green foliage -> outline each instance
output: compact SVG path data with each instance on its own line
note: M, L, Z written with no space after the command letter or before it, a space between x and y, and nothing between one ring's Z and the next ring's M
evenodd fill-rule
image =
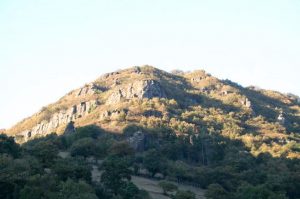
M105 136L98 137L96 141L95 142L96 146L95 153L94 155L99 158L103 158L107 156L108 155L111 148L111 147L115 141L114 140L111 136L103 135Z
M4 155L0 155L0 198L17 198L20 190L30 177L31 176L42 172L42 170L39 165L37 161L33 158L25 157L27 158L19 159L14 159L10 156Z
M134 153L134 149L130 146L128 142L124 141L120 142L116 142L111 146L110 151L109 149L111 155L120 156L118 157L132 156Z
M91 182L91 170L90 166L87 165L86 162L78 160L68 159L58 159L51 168L58 176L60 179L64 181L68 179L72 179L76 181L79 180L83 180L87 182Z
M83 181L76 182L72 180L68 179L66 182L62 182L59 187L60 188L57 199L98 199L93 188L90 185Z
M139 190L136 185L135 185L131 182L130 182L123 184L121 187L120 191L119 191L121 196L122 196L123 199L142 199L139 194Z
M89 137L95 139L100 135L104 133L104 131L98 127L93 125L91 125L87 126L81 127L77 129L76 128L75 139L79 139Z
M205 195L207 198L208 199L224 199L228 198L228 194L227 192L221 185L217 184L210 184L208 187L206 192Z
M8 136L4 134L0 134L0 153L3 154L8 154L14 157L15 157L19 156L20 152L20 148L18 144L16 144L13 137L8 137Z
M178 190L173 198L174 199L196 199L195 193L194 193L190 191L183 191L179 190L179 192Z
M26 146L26 150L31 154L40 160L42 164L47 165L48 165L54 162L54 161L57 157L57 156L59 149L57 145L53 142L49 140L44 140L46 141L42 141L32 144L34 145L30 145Z
M159 185L163 190L164 194L167 195L167 192L171 192L177 190L178 188L177 186L169 182L165 181L161 181L160 183L159 181Z
M52 175L42 175L44 176L38 175L33 175L35 176L31 176L28 181L24 187L20 192L20 199L31 199L50 198L55 198L55 192L57 188L56 182Z
M166 165L164 159L163 161L163 156L158 151L154 150L151 150L146 153L144 158L144 162L143 162L146 169L148 169L149 173L150 171L153 177L157 172L165 173Z
M96 146L95 142L92 138L88 137L77 140L73 143L70 149L70 152L72 156L81 156L86 157L91 156L96 154Z
M282 193L275 193L268 189L269 188L263 185L258 186L246 185L247 184L240 186L235 195L235 198L237 199L241 198L250 199L287 199L287 197Z
M137 125L131 124L129 125L127 125L123 130L123 135L126 136L131 136L136 132L141 130L141 131L145 130L143 128Z
M101 177L101 180L106 188L111 191L114 195L117 195L123 187L127 185L129 180L131 179L131 170L129 170L129 164L127 160L123 158L121 158L114 156L108 157L102 166L104 171Z

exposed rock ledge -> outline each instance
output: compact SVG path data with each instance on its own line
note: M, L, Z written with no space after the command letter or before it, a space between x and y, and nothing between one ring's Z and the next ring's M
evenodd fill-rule
M121 88L119 88L111 94L107 101L108 104L112 104L117 103L122 99L131 99L136 98L140 99L145 98L155 98L153 97L165 98L166 94L162 87L161 87L160 83L154 80L142 80L131 83L125 87Z
M74 91L69 94L71 94L75 95L77 97L81 97L90 96L98 92L101 92L99 93L106 91L106 88L102 87L99 86L93 83L89 83L91 84L86 84L85 86Z
M44 135L49 134L55 131L59 126L67 124L72 121L74 121L78 118L80 118L90 113L91 110L97 106L98 106L98 102L95 100L94 100L86 102L82 102L66 110L63 110L59 112L52 115L50 120L48 121L45 120L38 124L34 127L32 129L26 130L16 135L16 139L25 142L32 138Z

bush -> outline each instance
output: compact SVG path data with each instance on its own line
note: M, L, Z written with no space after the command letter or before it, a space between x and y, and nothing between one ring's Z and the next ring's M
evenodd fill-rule
M160 183L159 181L159 186L163 189L164 195L167 195L167 192L171 192L177 190L178 188L177 186L169 182L165 181L161 181Z
M65 181L68 179L72 179L76 181L80 179L83 180L85 180L87 182L91 182L91 169L85 162L72 160L73 159L60 159L51 167L52 171L62 180Z
M59 151L58 146L54 143L52 141L48 140L49 141L42 141L38 142L31 146L27 146L29 147L27 148L28 152L39 159L43 164L48 165L48 166L52 164L57 157L57 155Z
M8 137L8 136L4 134L0 134L0 153L3 154L3 153L8 154L14 157L15 157L19 156L19 154L21 150L19 145L15 143L14 138L12 137Z
M57 195L57 199L64 199L68 198L77 199L98 199L98 198L95 193L95 191L90 185L83 181L76 182L72 180L69 179L65 182L61 182L60 187L59 185L60 190L58 194Z
M87 126L81 127L77 129L76 128L75 139L79 139L89 137L95 139L100 135L104 133L104 131L98 127L94 125L91 125Z
M196 197L195 193L194 193L190 191L179 191L181 190L177 191L177 192L174 197L174 199L196 199Z
M165 161L162 156L158 151L154 150L151 150L147 152L144 158L144 160L143 164L146 169L150 172L151 172L152 176L153 178L155 174L159 172L164 173L165 173L166 167Z
M95 151L96 147L95 143L93 139L89 137L85 138L80 139L73 143L70 149L70 152L72 156L81 156L86 157L90 156L95 155Z
M205 195L207 198L208 199L224 199L228 198L228 195L226 191L221 185L217 184L210 184L208 187L206 192Z
M111 147L109 151L111 155L115 155L120 157L131 156L134 154L134 149L130 146L128 142L124 141L120 141L122 142L115 142Z

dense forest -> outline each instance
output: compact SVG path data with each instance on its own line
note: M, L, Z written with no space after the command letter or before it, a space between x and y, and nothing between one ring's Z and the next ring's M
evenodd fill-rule
M0 141L1 161L0 180L0 198L19 198L23 199L54 198L122 198L126 199L151 198L147 192L138 189L130 180L132 175L141 175L140 171L147 170L143 175L150 178L159 174L170 182L175 181L188 182L206 189L206 198L230 198L234 199L247 198L291 198L295 199L300 197L300 164L299 159L287 159L283 157L275 158L268 153L262 153L256 157L249 153L243 143L222 137L217 134L205 134L193 139L192 145L186 137L176 136L171 129L165 128L146 129L136 126L128 126L122 135L115 135L94 126L79 127L75 132L62 135L50 134L45 137L32 140L20 146L14 142L14 138L1 135ZM131 134L137 131L143 131L147 137L142 149L134 150L127 141ZM102 173L100 182L93 181L91 173L92 169L89 157L102 161L99 169ZM179 192L172 195L175 199L194 198L192 194ZM58 155L63 151L68 151L71 155L65 158Z

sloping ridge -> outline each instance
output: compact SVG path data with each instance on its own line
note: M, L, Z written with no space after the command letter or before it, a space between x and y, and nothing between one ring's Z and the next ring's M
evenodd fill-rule
M108 105L115 106L123 100L140 99L146 98L150 99L155 97L162 98L166 98L167 96L163 88L157 80L156 74L163 73L158 69L146 66L144 67L136 67L117 72L105 74L95 81L69 93L57 102L46 107L43 107L41 111L35 114L31 117L25 119L8 130L8 134L14 135L19 141L23 142L31 139L49 134L53 132L62 133L65 126L72 121L84 120L89 114L100 106L104 106ZM101 86L104 82L105 86ZM139 77L135 77L136 74ZM128 79L132 81L127 81Z
M202 70L198 70L193 72L185 72L177 71L173 73L169 73L150 66L145 66L141 67L134 67L110 73L105 74L100 77L91 83L87 84L80 88L72 91L54 103L42 108L39 112L30 117L25 119L6 131L6 133L15 136L17 141L22 142L54 132L61 135L68 123L74 122L75 126L97 125L107 130L117 132L121 132L123 128L130 124L153 123L150 125L168 125L174 128L185 125L195 130L198 125L197 122L189 122L185 119L184 112L202 108L214 108L226 114L243 114L245 122L250 118L254 118L260 115L264 116L268 122L274 123L278 122L278 128L281 133L281 138L285 137L285 131L295 132L299 132L299 117L300 113L299 100L296 95L285 95L277 92L246 88L228 80L220 80L214 77ZM182 124L174 124L172 123L186 122Z

